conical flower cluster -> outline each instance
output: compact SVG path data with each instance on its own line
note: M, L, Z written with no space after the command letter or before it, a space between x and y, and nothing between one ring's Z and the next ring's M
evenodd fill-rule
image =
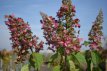
M102 47L102 40L101 40L103 36L102 30L103 28L102 29L103 18L103 14L101 10L100 11L97 17L96 18L95 22L93 24L88 36L89 36L89 40L90 44L89 47L92 49L101 49Z
M10 31L11 38L10 38L12 41L12 47L17 54L18 56L17 61L19 61L24 62L22 61L26 60L26 56L29 52L28 49L31 49L32 52L34 48L36 52L38 52L43 48L43 44L42 40L39 44L37 40L39 39L38 38L36 35L32 36L31 28L30 27L28 23L24 22L25 21L21 18L16 18L15 16L11 15L6 15L5 18L7 18L7 22L6 20L5 23L8 27L8 28Z
M74 19L73 17L75 16L75 11L76 13L75 7L76 6L72 5L70 0L62 0L62 5L57 13L57 18L58 18L57 20L51 16L48 16L42 12L41 13L42 19L44 20L41 20L42 26L43 31L45 39L46 39L48 46L49 44L49 49L53 50L54 51L56 49L60 48L64 48L67 54L69 54L73 51L79 51L81 47L80 42L82 39L83 38L79 38L79 31L76 31L75 28L80 28L79 20L78 18Z

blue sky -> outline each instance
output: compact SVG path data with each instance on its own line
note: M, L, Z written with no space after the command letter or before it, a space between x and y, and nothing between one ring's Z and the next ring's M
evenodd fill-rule
M56 17L56 13L60 7L61 5L61 0L0 0L0 49L6 48L7 49L11 49L11 44L10 46L11 41L9 40L10 36L9 31L7 28L7 27L4 23L5 20L4 15L13 14L15 14L16 17L20 17L24 19L27 23L28 21L31 27L32 31L32 32L38 36L39 36L40 39L44 40L42 33L40 21L41 17L40 15L40 11L42 11L54 17ZM76 8L76 17L80 19L81 28L80 37L85 38L83 39L87 39L87 37L88 33L91 28L92 24L92 21L93 23L95 19L98 14L98 13L100 9L101 8L102 8L104 16L104 20L103 27L104 36L107 36L107 9L106 11L107 0L72 0L74 6L75 4ZM81 49L85 49L87 48L83 48Z

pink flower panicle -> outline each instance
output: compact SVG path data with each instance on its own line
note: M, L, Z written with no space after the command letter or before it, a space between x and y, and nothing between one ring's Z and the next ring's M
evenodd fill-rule
M94 23L93 24L93 25L90 31L88 37L89 35L89 40L90 42L89 47L93 50L98 50L102 49L102 42L101 38L103 37L102 28L103 18L103 14L101 10L100 11Z
M43 42L37 43L38 38L37 40L38 37L36 36L32 36L31 28L30 27L28 23L24 22L25 21L21 18L17 18L14 16L10 15L6 15L5 17L7 20L6 22L5 20L5 24L9 27L8 28L10 31L11 38L9 39L12 40L12 47L17 54L18 56L17 61L19 61L24 62L22 61L26 60L26 56L28 53L28 49L35 49L36 52L38 49L38 53L42 48L43 50Z
M74 19L73 17L75 14L75 8L71 3L70 1L69 3L70 0L66 3L64 2L62 2L62 6L61 7L57 13L58 20L54 20L56 19L51 16L48 16L44 13L42 12L40 13L42 17L42 20L39 21L41 22L44 36L47 42L48 43L45 43L49 45L49 49L51 49L53 51L57 50L58 48L62 47L64 48L66 53L69 54L73 51L79 51L81 47L80 42L83 40L77 36L75 35L77 34L75 30L76 26L78 28L80 28L80 24L77 23L79 23L79 19Z

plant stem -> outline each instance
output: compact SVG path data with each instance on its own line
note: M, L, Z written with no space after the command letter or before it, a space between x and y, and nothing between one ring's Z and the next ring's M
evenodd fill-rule
M62 56L61 54L60 65L61 66L64 64L63 63L63 54ZM62 70L62 67L61 67L60 68L60 71Z
M30 49L33 54L33 50L31 46Z
M40 71L38 69L38 67L36 71Z
M67 60L67 55L65 50L64 52L64 58L65 56L64 61L64 70L62 71L67 71L67 62L66 64Z

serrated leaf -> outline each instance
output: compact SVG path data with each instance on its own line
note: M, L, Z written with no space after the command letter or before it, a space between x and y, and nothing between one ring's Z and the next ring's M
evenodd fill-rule
M29 65L27 64L25 65L21 68L21 71L29 71Z

